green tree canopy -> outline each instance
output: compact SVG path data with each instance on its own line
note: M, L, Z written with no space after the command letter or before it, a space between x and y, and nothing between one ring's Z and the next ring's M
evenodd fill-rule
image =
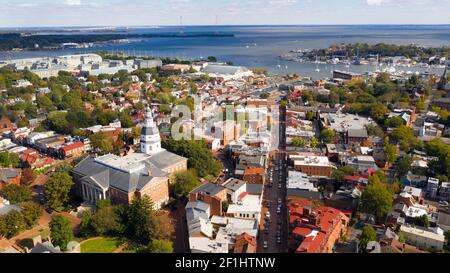
M221 169L221 165L214 157L210 150L209 150L205 141L185 140L181 140L179 141L171 139L163 141L162 146L168 150L174 153L188 158L188 167L196 170L198 176L203 177L210 175L216 176L220 173Z
M26 202L21 205L22 209L22 214L26 225L30 228L34 226L38 223L38 221L41 216L43 211L42 207L38 204L34 202Z
M173 253L173 243L169 240L159 240L155 239L150 242L145 252L152 253Z
M20 159L16 154L5 151L6 152L0 152L0 167L7 168L13 167L14 168L18 168L20 165Z
M325 129L321 131L320 138L323 142L329 144L329 143L333 143L335 139L335 131L330 129Z
M50 233L51 241L55 246L59 246L63 251L67 250L67 246L70 241L72 240L73 236L73 232L71 226L70 221L64 217L60 215L55 215L57 216L53 216L50 222Z
M8 213L8 214L1 216L0 217L0 237L4 236L5 237L9 239L9 238L13 237L18 234L23 230L25 229L26 225L23 215L19 211L13 210Z
M71 176L65 171L58 171L53 174L46 183L44 192L45 196L46 205L52 209L57 210L62 210L68 205L70 198L69 192L70 194L73 184L74 184Z
M374 215L380 220L384 218L392 207L393 199L394 196L392 191L391 191L386 183L380 178L378 174L374 174L369 177L369 183L365 190L362 194L361 199L361 208L363 212L369 213Z
M24 202L30 201L32 198L32 193L29 187L20 185L12 184L11 184L4 186L0 191L0 195L4 198L9 201L13 204L18 204Z
M174 178L174 182L172 186L172 190L175 195L179 197L184 196L182 197L186 197L189 193L191 191L195 188L199 186L200 184L199 180L197 176L192 170L187 170L189 171L184 171L176 173Z
M371 226L370 225L366 225L363 229L360 238L359 247L361 251L362 252L366 252L367 244L372 241L376 241L376 233L375 229Z

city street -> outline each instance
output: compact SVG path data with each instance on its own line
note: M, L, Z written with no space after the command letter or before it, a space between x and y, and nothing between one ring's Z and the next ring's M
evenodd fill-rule
M287 220L287 191L286 187L287 173L287 165L285 153L286 141L285 131L286 129L286 107L280 107L280 119L279 126L280 130L279 147L279 151L271 154L268 172L268 180L265 186L262 214L260 226L260 230L258 244L258 252L263 253L283 253L287 252L288 221ZM268 210L270 214L270 218L266 214Z

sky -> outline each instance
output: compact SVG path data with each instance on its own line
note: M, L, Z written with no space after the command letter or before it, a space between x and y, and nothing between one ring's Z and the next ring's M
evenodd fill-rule
M184 25L212 25L216 24L223 25L237 25L330 24L450 24L450 0L278 0L0 0L0 27L82 26L137 26L180 25L180 16Z

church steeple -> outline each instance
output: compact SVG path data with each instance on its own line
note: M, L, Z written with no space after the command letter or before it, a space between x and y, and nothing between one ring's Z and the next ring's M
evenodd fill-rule
M141 152L149 155L153 155L158 153L162 150L161 145L161 140L158 128L155 123L153 119L152 110L148 107L146 108L144 126L141 133Z

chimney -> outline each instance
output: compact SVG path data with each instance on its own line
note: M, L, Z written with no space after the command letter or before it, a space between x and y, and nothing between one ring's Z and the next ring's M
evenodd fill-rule
M303 207L303 215L305 216L309 216L311 212L311 208L309 207Z

